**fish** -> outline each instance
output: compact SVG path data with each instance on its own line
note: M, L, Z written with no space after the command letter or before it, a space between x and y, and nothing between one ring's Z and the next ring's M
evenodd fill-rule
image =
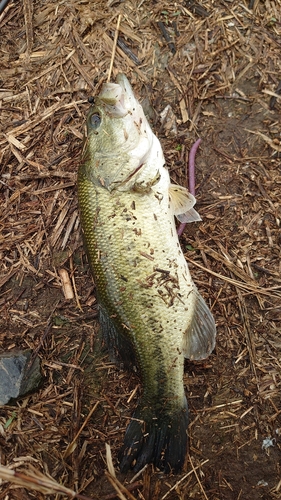
M82 152L82 159L78 171L78 199L84 244L96 288L101 330L111 353L120 357L125 366L138 368L142 384L142 391L136 408L126 429L123 444L118 455L120 472L139 471L149 462L166 473L180 471L184 465L188 446L188 406L183 383L184 359L200 360L209 356L215 346L216 328L212 313L192 280L187 263L182 251L177 233L175 217L181 222L191 222L201 220L194 206L196 201L186 188L172 183L159 140L152 130L126 76L119 72L115 82L104 83L99 94L94 98L86 119L87 130Z

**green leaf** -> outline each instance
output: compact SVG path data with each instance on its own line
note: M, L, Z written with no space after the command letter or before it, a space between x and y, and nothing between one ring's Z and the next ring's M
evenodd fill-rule
M13 421L17 416L16 412L12 412L12 416L8 419L4 425L5 430L6 429L10 426Z

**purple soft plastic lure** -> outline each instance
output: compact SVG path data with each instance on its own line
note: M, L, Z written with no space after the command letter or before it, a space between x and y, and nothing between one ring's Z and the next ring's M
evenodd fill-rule
M201 138L199 138L193 145L191 148L189 155L189 191L194 197L195 195L195 156L198 148L201 142ZM177 232L178 236L181 236L184 230L186 223L181 223L178 228Z

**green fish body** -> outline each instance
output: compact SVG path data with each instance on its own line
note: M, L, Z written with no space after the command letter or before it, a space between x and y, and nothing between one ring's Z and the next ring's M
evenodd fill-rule
M193 282L178 239L175 223L175 215L182 222L201 219L193 208L196 199L184 188L171 184L160 143L152 131L126 77L120 73L116 84L106 83L88 113L87 122L87 134L78 175L78 194L82 230L87 254L96 285L103 333L111 349L116 349L128 365L136 363L139 367L143 389L139 403L126 431L124 443L119 455L120 469L124 472L132 468L137 471L150 461L165 472L180 470L185 460L187 445L188 409L183 383L184 356L190 359L202 359L208 356L214 347L216 330L213 317Z

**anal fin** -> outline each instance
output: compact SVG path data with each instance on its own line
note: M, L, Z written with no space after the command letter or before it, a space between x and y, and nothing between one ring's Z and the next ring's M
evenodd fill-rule
M216 334L216 328L213 316L208 306L194 285L194 305L193 303L194 310L191 322L187 330L184 335L183 342L183 353L185 357L191 360L200 360L209 356L215 346Z

